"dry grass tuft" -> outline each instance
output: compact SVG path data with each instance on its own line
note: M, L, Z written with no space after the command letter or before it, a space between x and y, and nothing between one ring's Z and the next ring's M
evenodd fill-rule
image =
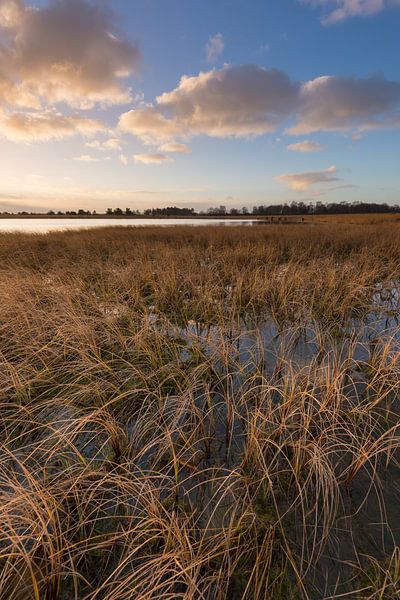
M400 329L399 320L400 224L384 220L372 223L237 227L110 229L40 235L4 234L0 236L0 566L0 598L10 600L252 599L264 600L340 598L388 600L400 597L399 472Z

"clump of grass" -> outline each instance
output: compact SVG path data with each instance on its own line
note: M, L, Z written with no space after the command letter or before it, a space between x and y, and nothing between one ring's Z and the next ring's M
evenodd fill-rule
M398 222L384 220L372 223L347 222L289 226L119 229L48 234L44 236L0 235L0 569L0 598L20 600L203 598L208 600L245 599L395 598L398 591L398 553L400 337L399 317L400 229Z

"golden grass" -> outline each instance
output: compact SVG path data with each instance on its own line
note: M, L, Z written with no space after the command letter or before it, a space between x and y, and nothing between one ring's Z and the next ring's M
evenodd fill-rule
M0 236L0 439L0 598L16 600L245 599L265 600L341 598L390 599L398 597L399 581L399 326L400 226L393 220L371 223L236 227L119 228L40 235L4 234Z
M395 213L391 214L385 213L367 213L365 214L342 214L320 215L314 215L310 217L305 217L305 221L311 221L317 223L339 223L348 225L376 224L384 223L396 225L400 222L400 214Z

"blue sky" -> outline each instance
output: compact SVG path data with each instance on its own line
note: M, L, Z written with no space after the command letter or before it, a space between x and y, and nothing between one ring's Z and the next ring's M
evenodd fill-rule
M222 204L239 207L286 201L331 201L352 200L399 202L400 54L400 4L399 0L123 0L104 1L74 0L34 1L0 0L0 149L2 160L0 184L0 210L28 210L82 208L101 210L109 206L140 208L176 204L201 208Z

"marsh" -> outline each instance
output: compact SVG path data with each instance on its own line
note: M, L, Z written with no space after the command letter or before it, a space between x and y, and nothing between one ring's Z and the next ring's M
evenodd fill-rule
M1 376L0 524L1 597L8 598L233 598L395 598L399 583L399 374L400 340L399 312L400 226L395 220L317 223L313 226L187 227L110 228L42 234L3 233L0 237L0 321Z

